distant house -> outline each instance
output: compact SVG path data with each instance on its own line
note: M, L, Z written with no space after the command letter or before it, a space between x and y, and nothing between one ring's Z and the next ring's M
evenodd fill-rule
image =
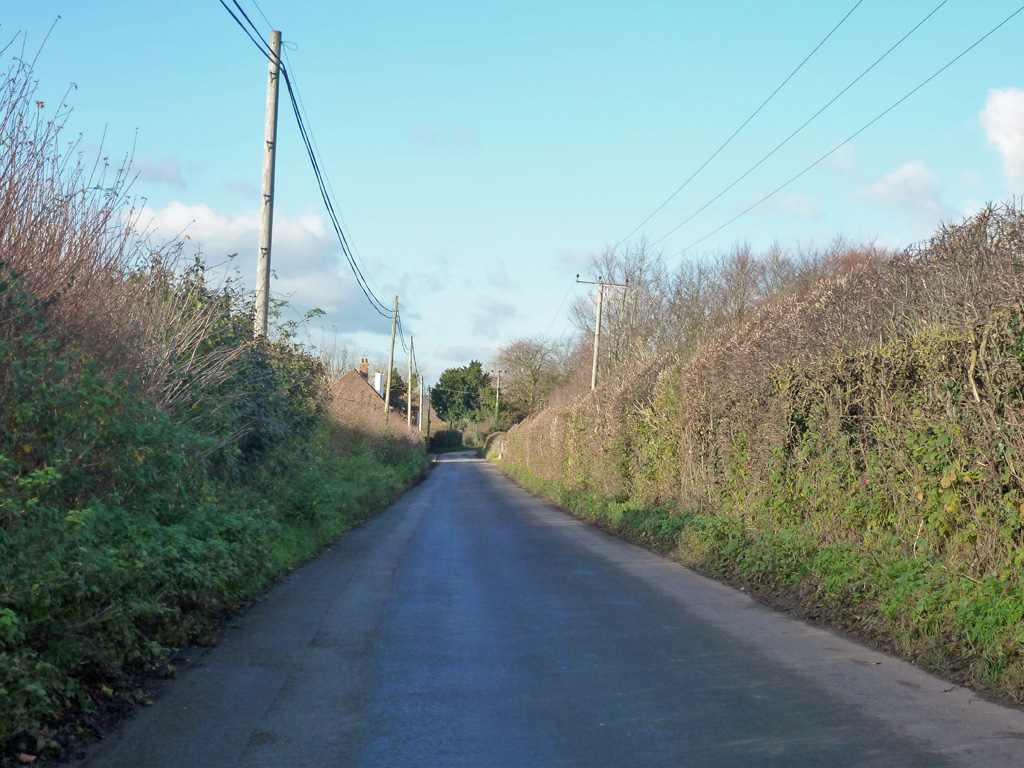
M380 391L369 381L369 366L367 358L361 358L359 369L350 369L331 384L332 404L332 411L346 424L379 430L384 422L384 399L382 395L384 386L381 382L381 375L378 371L373 379L380 387ZM388 415L387 423L389 427L407 430L406 416L392 407ZM413 405L413 429L418 435L419 431L416 427L418 399Z

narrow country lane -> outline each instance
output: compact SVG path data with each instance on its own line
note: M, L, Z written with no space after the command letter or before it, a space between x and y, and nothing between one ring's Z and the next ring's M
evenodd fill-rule
M217 646L169 685L166 692L77 764L91 768L372 766L376 768L606 766L831 766L987 766L1024 766L1024 713L990 704L972 693L848 640L771 610L752 599L555 511L514 486L484 461L458 453L442 458L426 482L305 567L232 624Z

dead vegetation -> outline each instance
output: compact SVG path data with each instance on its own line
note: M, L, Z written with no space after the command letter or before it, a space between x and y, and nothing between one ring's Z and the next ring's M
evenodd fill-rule
M54 108L36 97L37 86L29 65L20 60L12 64L0 88L0 216L0 252L4 263L29 282L33 295L45 306L60 308L48 314L49 329L66 340L86 345L90 353L143 379L154 401L166 409L190 395L181 388L185 381L191 389L212 390L223 380L225 366L243 350L203 350L203 343L222 316L220 307L193 294L205 290L203 269L192 273L194 293L181 289L180 276L188 265L182 263L180 242L155 245L139 227L138 212L131 199L130 155L115 163L101 153L91 157L82 149L80 137L68 137L66 125L70 110L64 100Z

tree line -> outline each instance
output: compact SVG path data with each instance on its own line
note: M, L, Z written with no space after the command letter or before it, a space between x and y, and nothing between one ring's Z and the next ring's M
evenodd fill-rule
M607 282L625 284L625 288L605 288L599 361L600 377L613 376L625 363L638 364L660 357L687 358L702 340L728 324L742 321L771 299L785 292L809 290L821 278L845 275L859 265L879 264L893 255L873 243L853 244L839 236L823 248L788 249L776 242L760 253L743 241L726 251L671 264L644 241L623 249L608 248L590 258L586 272ZM431 391L432 405L443 420L481 422L493 418L500 370L500 392L497 428L506 428L551 406L568 400L590 387L597 296L590 292L577 298L569 311L574 333L562 340L543 336L519 337L501 345L486 370L479 361L446 370Z

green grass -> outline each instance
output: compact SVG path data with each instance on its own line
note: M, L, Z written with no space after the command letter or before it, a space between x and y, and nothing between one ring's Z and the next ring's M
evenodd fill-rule
M762 531L740 525L734 517L682 510L672 506L642 507L575 490L558 482L533 476L505 462L502 469L525 488L574 514L611 532L720 579L756 590L768 598L782 598L801 615L822 619L960 682L1015 701L1024 697L1024 586L1019 575L991 575L983 580L950 573L941 560L923 551L907 552L896 537L876 537L870 545L846 542L823 544L807 525L791 525Z

